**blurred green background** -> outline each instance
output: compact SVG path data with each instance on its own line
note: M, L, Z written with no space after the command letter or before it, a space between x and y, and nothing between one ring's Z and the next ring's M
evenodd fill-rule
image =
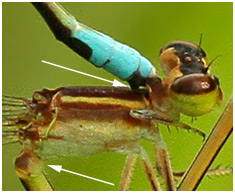
M232 93L233 85L232 81L233 57L233 26L232 22L233 10L233 3L60 3L79 20L79 21L139 50L145 56L151 60L162 76L162 72L159 67L157 58L159 50L167 43L174 40L184 40L198 43L201 32L203 36L202 46L206 51L210 59L222 54L220 58L214 62L211 69L212 73L219 77L224 95L224 99L221 105L214 110L210 114L199 117L197 121L191 124L191 118L182 116L183 121L194 127L201 129L208 134L219 117ZM108 83L44 64L41 60L49 61L64 66L111 80L115 77L101 69L97 69L77 55L61 43L56 41L41 17L30 3L3 3L2 9L3 13L3 94L8 95L30 97L35 90L39 90L45 87L50 88L69 85L91 85L96 86L100 85L111 86ZM58 173L46 167L45 172L56 190L117 190L123 165L125 161L125 156L113 153L102 153L97 155L82 158L62 157L45 161L45 164L56 165L63 165L63 168L114 183L115 187L66 173ZM203 140L197 135L173 128L168 132L165 126L161 126L161 130L168 146L174 171L180 171L186 169L199 149ZM3 167L2 184L3 190L23 190L21 183L17 178L14 171L14 159L20 152L21 146L17 144L3 146ZM223 176L205 177L197 190L233 190L232 174ZM232 156L233 144L231 136L214 162L213 166L232 166ZM131 185L131 190L150 190L149 184L140 164L138 162ZM149 153L153 162L153 156L151 143L143 141L142 143Z

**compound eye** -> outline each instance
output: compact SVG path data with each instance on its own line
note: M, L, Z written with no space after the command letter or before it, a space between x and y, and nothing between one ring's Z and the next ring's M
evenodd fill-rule
M198 116L206 113L212 110L215 105L219 103L222 99L222 93L219 87L219 81L215 77L210 75L206 75L198 73L199 74L192 74L184 76L181 77L175 80L170 89L170 93L172 101L173 104L178 111L186 115L193 116Z

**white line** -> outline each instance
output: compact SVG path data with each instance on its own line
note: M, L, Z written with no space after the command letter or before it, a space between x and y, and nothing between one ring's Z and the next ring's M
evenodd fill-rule
M91 177L81 174L70 171L62 168L61 170L66 172L81 176L87 178L97 181L111 185L115 186L113 185L115 184L101 180Z
M82 72L74 70L75 69L72 69L62 66L49 62L42 60L42 62L47 64L61 68L67 70L78 73L84 75L94 78L105 81L111 83L112 83L114 82L106 79L105 79L95 76Z

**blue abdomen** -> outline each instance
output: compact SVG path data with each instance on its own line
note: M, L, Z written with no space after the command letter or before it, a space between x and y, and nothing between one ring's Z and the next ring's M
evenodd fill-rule
M142 56L139 52L132 48L117 41L106 35L96 31L80 23L70 14L60 6L58 4L50 3L34 3L34 5L43 17L54 34L56 38L64 43L74 51L81 56L92 63L97 67L103 68L121 79L129 82L130 86L134 89L136 89L140 86L145 86L146 79L157 77L157 75L154 67L149 60Z
M134 82L131 80L135 79L134 84L136 85L131 85L132 87L136 87L144 85L145 79L156 74L154 67L149 60L142 56L139 52L132 48L116 41L110 37L106 35L96 31L81 24L79 24L80 28L72 32L72 37L79 40L84 44L85 44L90 48L91 52L90 57L86 58L97 67L101 67L123 80Z

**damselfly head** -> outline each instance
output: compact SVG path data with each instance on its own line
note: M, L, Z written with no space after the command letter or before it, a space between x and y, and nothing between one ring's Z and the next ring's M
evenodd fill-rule
M209 68L211 63L208 62L207 56L205 52L201 47L201 43L198 45L188 42L180 41L176 41L168 44L161 49L159 57L161 66L166 75L164 79L165 84L168 88L168 93L171 99L174 106L178 112L191 116L198 116L207 113L212 110L215 105L219 103L222 99L222 93L219 84L219 79L209 73Z

